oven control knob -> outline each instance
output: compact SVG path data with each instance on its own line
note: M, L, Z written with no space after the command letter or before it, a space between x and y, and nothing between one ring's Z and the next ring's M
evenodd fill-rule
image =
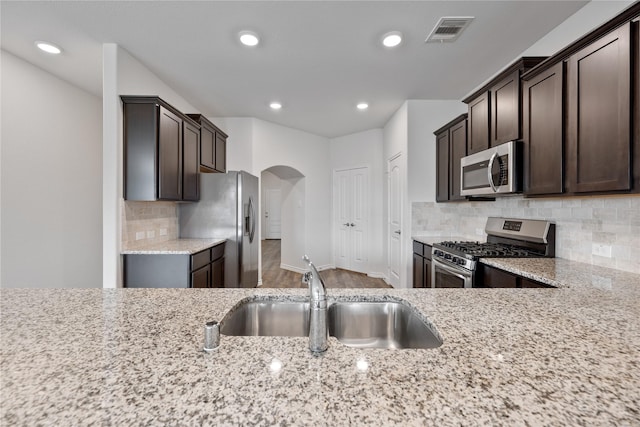
M445 254L444 257L445 259L450 260L452 258L451 254Z
M451 260L454 264L458 264L459 262L459 258L454 256L454 257L451 258Z
M438 250L435 250L434 253L434 255L438 256L442 256L443 252L442 254L442 251Z
M465 264L465 259L461 258L460 257L457 261L457 264L460 265L464 266Z

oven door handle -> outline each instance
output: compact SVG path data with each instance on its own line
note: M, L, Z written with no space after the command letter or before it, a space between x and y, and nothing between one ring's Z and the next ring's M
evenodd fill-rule
M436 288L436 279L435 281L436 273L436 268L440 268L446 272L464 281L465 288L470 288L470 277L472 276L472 272L467 276L461 273L456 269L445 264L441 262L434 257L432 260L433 273L432 284L432 288Z

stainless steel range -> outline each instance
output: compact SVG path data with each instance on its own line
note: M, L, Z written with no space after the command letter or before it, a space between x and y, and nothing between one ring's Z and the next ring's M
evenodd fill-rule
M472 288L476 279L476 267L479 258L489 258L493 257L510 258L555 257L555 224L548 221L489 217L485 229L487 236L487 242L483 243L467 241L446 241L434 244L432 248L432 286L436 288Z

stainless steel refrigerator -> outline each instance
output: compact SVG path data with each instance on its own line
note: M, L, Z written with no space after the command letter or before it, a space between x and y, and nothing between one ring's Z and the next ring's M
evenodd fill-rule
M200 202L180 204L179 208L180 238L222 238L227 239L225 246L225 259L224 282L226 288L242 287L247 288L257 287L258 278L258 246L260 241L257 226L258 192L258 178L244 171L229 171L225 174L209 173L200 173Z

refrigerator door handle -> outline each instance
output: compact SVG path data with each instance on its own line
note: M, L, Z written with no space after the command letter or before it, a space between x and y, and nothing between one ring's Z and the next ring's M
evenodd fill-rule
M252 243L254 239L255 231L255 212L252 199L250 196L249 201L249 208L250 224L249 239L250 243Z

